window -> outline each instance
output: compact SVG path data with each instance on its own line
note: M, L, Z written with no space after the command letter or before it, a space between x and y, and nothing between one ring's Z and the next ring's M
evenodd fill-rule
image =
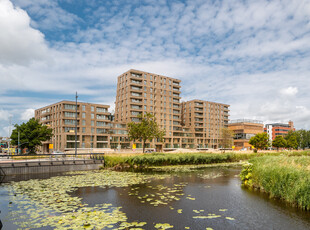
M94 133L95 129L93 128L91 128L91 133Z
M86 128L84 126L82 129L82 133L85 133L86 132Z
M145 104L144 109L145 110L147 110L147 106Z
M70 117L75 118L76 113L74 112L64 112L64 116L66 117Z
M86 124L85 120L82 120L82 125L85 126Z
M148 84L147 83L146 79L145 81L144 79L144 85Z
M108 123L101 121L97 121L96 124L96 126L107 126Z
M144 104L147 104L147 99L144 99Z
M91 113L91 119L94 119L94 113Z
M94 121L92 119L91 124L91 126L94 126Z
M96 117L98 119L102 119L106 120L108 118L104 115L101 115L97 114Z
M86 113L83 112L82 114L82 118L85 118L86 117Z
M76 121L75 120L71 120L65 119L64 122L65 125L75 125Z
M82 111L85 111L85 105L82 105Z
M64 109L73 110L75 110L76 106L74 105L68 104L64 104Z
M106 108L98 107L96 108L96 112L107 112L107 109Z
M102 134L106 133L106 129L98 128L97 129L97 134Z

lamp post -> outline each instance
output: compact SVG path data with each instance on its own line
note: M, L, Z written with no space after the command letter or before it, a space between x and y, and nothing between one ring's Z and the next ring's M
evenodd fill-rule
M8 152L10 156L11 153L10 149L11 135L11 128L12 116L9 116L9 132L8 139L9 137L8 142Z
M76 94L75 99L76 97L76 102L75 107L76 105L75 110L75 119L76 117L75 122L75 157L77 157L77 100L78 96L76 91Z

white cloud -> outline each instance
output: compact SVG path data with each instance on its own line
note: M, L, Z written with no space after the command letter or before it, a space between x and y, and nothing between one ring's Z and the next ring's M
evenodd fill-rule
M282 94L288 96L295 96L298 92L298 88L296 87L291 87L290 85L290 87L282 89L280 92Z
M30 19L26 12L19 8L15 8L12 3L8 0L1 0L0 3L0 65L15 64L28 64L32 61L41 59L46 57L47 53L47 47L44 40L44 35L40 31L32 29L29 25L30 23Z
M12 115L8 112L10 111L5 110L1 110L0 108L0 121L8 121L10 116Z
M21 114L20 119L26 121L27 121L31 118L34 117L34 113L35 109L27 109Z

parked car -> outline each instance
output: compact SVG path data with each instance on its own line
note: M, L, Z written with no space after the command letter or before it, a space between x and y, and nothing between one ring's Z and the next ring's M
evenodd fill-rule
M63 159L65 157L65 153L57 150L58 151L54 151L50 154L52 154L51 157L55 157L57 159L62 157Z
M144 151L146 152L144 153L151 153L155 152L155 149L148 149Z
M57 150L55 151L54 151L50 154L60 155L64 155L65 153Z

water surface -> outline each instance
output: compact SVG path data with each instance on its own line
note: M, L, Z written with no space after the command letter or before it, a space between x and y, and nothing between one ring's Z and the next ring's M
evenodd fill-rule
M155 229L156 223L166 223L173 227L173 229L204 229L208 228L217 229L310 229L310 216L309 212L302 211L292 207L278 200L273 199L269 199L267 195L259 192L252 191L242 188L240 180L238 176L240 172L240 168L206 168L184 172L158 172L157 175L163 175L163 177L159 177L140 183L133 183L129 185L117 187L107 186L92 186L80 187L77 183L77 187L68 193L72 198L82 198L81 202L90 208L95 207L99 204L109 204L113 207L120 207L120 210L127 216L127 222L147 222L140 229ZM13 198L9 191L10 184L5 184L0 186L0 192L1 200L0 207L2 211L0 215L2 221L4 225L4 229L17 229L19 226L12 224L14 222L10 216L14 210L20 208L15 205L9 205ZM115 229L120 226L120 222L104 229ZM46 226L41 229L52 229L53 227ZM68 177L68 174L57 178ZM125 171L120 174L126 175ZM137 173L137 177L142 174ZM70 174L69 177L75 177ZM152 175L149 171L147 174Z

